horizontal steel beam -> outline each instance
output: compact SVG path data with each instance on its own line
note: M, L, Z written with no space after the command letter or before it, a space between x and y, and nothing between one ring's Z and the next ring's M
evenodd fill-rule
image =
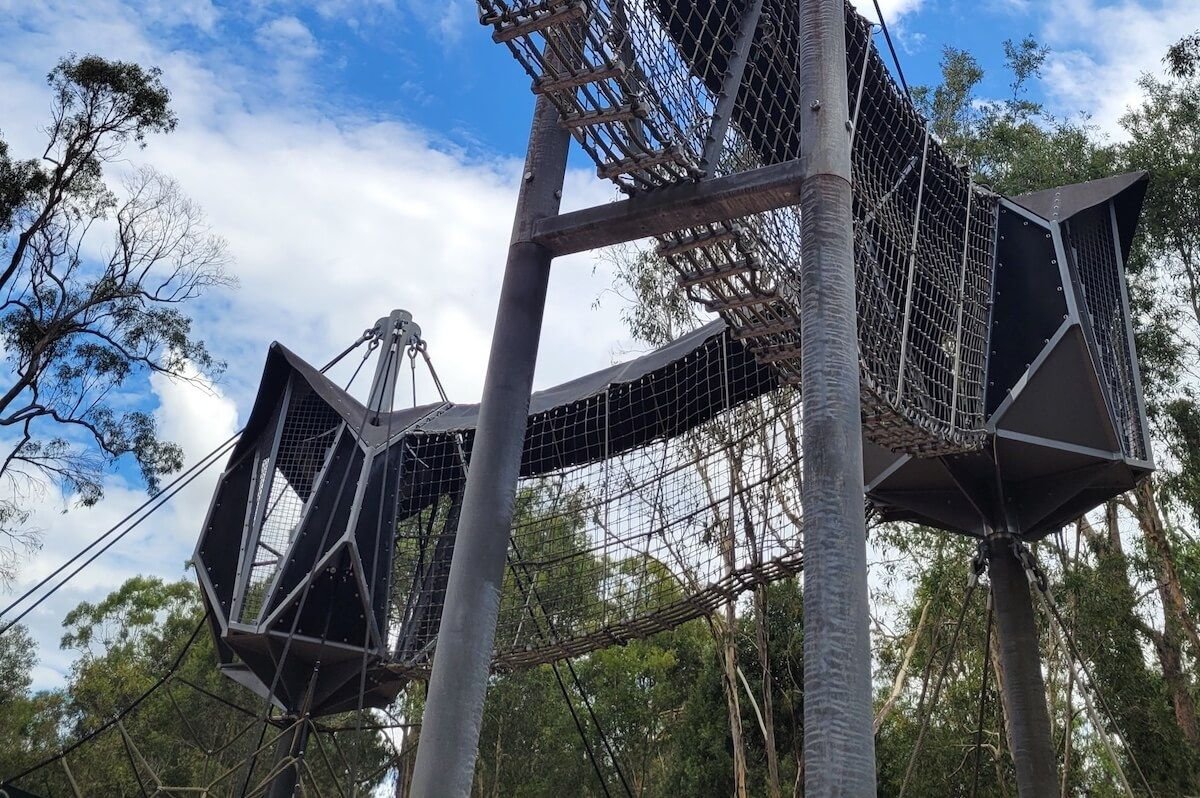
M533 228L532 240L550 251L556 257L663 234L691 227L724 221L798 204L800 186L805 174L804 161L794 160L733 175L664 188L625 200L542 219Z

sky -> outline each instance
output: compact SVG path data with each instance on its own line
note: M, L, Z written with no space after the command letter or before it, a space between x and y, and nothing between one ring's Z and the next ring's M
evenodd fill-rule
M181 444L190 463L232 434L249 411L268 344L277 339L312 362L322 363L395 306L412 311L452 401L476 401L480 390L532 105L528 79L504 47L493 44L469 0L88 0L0 0L0 130L17 158L40 154L50 103L44 77L62 54L89 53L161 67L180 121L178 129L110 167L112 176L146 163L171 176L206 210L210 226L228 242L239 287L220 291L193 307L197 331L229 368L206 389L156 376L139 387L166 437ZM1138 74L1157 68L1168 45L1200 26L1200 2L1186 0L882 0L909 83L932 83L945 46L968 49L990 70L984 92L1002 98L1009 82L999 70L1004 40L1033 35L1053 50L1035 96L1058 116L1088 115L1104 133L1119 139L1121 113L1138 100ZM58 649L62 616L80 601L99 599L135 572L182 579L217 475L201 478L26 620L41 648L35 687L60 685L72 658ZM633 346L621 326L622 300L611 291L612 273L604 259L582 254L555 263L536 381L543 388L627 357ZM126 467L108 477L105 501L90 510L72 507L71 498L48 492L34 516L45 546L23 569L17 591L38 580L146 498ZM563 197L567 210L610 201L615 194L576 153ZM436 398L423 378L418 400ZM856 0L865 14L875 16L871 0Z

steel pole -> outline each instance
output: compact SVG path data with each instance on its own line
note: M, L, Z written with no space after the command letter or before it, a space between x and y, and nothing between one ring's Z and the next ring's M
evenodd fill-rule
M535 221L558 214L570 135L560 126L557 110L544 98L538 98L484 385L477 430L471 452L463 501L416 758L412 789L413 798L467 798L471 789L524 438L552 257L548 249L531 241Z
M276 768L281 763L287 762L272 781L266 798L293 798L296 794L300 779L300 771L299 762L305 754L309 733L309 725L307 721L301 721L294 724L290 730L282 734L277 741L275 754Z
M992 593L995 630L1000 657L1000 671L1009 743L1015 767L1020 798L1057 798L1059 784L1051 727L1042 672L1037 630L1029 583L1021 563L1013 552L1011 538L999 535L990 538L988 567Z
M801 63L802 149L809 171L801 186L802 255L800 297L802 327L804 572L805 639L804 644L804 720L805 794L811 798L862 798L876 795L859 376L851 182L851 149L845 39L845 12L842 0L803 0L801 5L802 43Z

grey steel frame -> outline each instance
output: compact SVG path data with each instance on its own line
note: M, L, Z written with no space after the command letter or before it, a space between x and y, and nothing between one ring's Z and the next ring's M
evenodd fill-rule
M570 133L559 124L559 113L546 98L537 99L527 157L497 315L442 617L440 624L414 770L412 794L415 798L465 798L470 794L498 612L532 385L553 253L532 239L533 224L558 213L565 173Z
M850 173L850 129L844 33L844 7L841 0L806 0L802 101L813 113L805 130L805 159L667 189L642 197L560 216L558 211L569 139L552 105L543 97L537 103L466 487L462 515L433 665L413 781L415 798L470 795L505 559L550 265L552 257L800 203L804 210L803 275L805 410L806 602L806 789L809 795L873 796L875 792L863 494ZM746 48L753 36L738 36Z

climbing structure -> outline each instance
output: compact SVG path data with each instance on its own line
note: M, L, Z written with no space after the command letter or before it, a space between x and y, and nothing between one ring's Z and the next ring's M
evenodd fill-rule
M648 194L665 187L799 159L802 119L796 70L800 62L799 6L783 0L750 3L482 0L480 20L494 28L493 39L506 44L533 79L533 92L551 98L573 136L596 162L599 174L630 195ZM857 268L864 434L891 451L928 454L975 450L982 444L985 346L997 205L995 195L971 183L969 172L953 161L894 82L872 42L871 25L846 4L846 35L854 186L855 260ZM707 309L719 313L760 362L771 365L788 383L799 384L799 211L792 207L660 235L658 251L676 270L681 288Z

